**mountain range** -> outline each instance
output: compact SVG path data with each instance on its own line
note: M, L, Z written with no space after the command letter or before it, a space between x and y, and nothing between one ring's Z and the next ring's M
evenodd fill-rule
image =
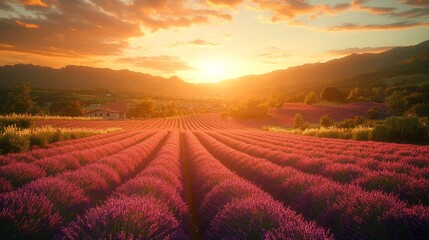
M346 88L354 85L374 83L400 76L414 76L419 75L428 80L429 72L429 40L416 45L404 47L399 47L380 53L352 54L348 56L323 63L312 63L259 75L250 75L234 79L225 80L218 83L208 84L196 84L188 83L176 77L166 78L125 70L114 70L106 68L97 68L71 65L58 69L33 65L18 64L13 66L9 65L0 67L0 88L7 88L21 81L28 81L31 86L37 88L64 89L112 89L175 96L193 96L197 97L221 95L258 94L264 94L274 91L283 91L290 92L307 89L321 88L325 86L338 86Z

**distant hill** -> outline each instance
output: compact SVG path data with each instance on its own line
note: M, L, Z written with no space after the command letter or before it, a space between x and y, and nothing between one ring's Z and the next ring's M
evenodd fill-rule
M32 87L41 88L64 89L111 89L169 95L176 96L185 96L202 95L206 94L206 84L193 84L185 82L177 77L167 78L125 70L114 70L106 68L95 68L83 66L75 66L71 65L58 69L33 65L18 64L13 66L6 66L0 67L0 88L7 88L21 81L28 81Z
M359 81L353 77L364 74L369 74L375 78L388 75L393 76L404 74L427 72L428 64L429 41L425 41L417 45L405 47L399 47L377 54L372 53L358 54L353 54L339 59L335 59L324 63L319 63L307 64L282 70L274 71L266 74L245 76L240 78L223 81L221 84L225 87L231 89L239 89L244 92L252 93L253 92L264 91L268 92L276 89L281 90L291 90L295 88L315 88L335 84L342 84L339 80L352 81Z
M360 74L347 79L343 79L332 84L341 87L362 86L369 85L374 83L390 85L400 84L401 85L414 85L429 84L429 48L418 53L395 64L390 65L382 67L374 71Z
M308 64L259 75L250 75L235 79L226 80L216 84L194 84L185 82L177 77L165 78L142 73L133 72L128 70L115 70L104 68L95 68L83 66L68 66L58 69L40 66L19 64L12 66L0 66L0 88L7 88L20 81L28 81L31 86L39 88L74 89L113 89L176 96L198 97L220 95L258 94L266 94L275 90L283 92L302 91L320 88L328 85L348 88L359 85L377 82L388 82L400 76L417 76L421 81L429 72L429 40L416 45L405 47L400 47L376 54L355 54L323 63Z

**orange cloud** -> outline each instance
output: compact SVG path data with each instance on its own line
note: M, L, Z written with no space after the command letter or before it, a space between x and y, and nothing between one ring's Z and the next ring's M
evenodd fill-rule
M195 24L207 23L214 18L228 21L232 20L232 16L229 14L219 10L209 8L209 6L202 4L190 4L191 0L137 0L131 1L128 5L118 0L91 0L99 5L98 6L119 18L138 23L154 31L161 29L166 29L174 27L188 27Z
M48 5L41 0L25 0L24 4L26 5L35 6L40 6L45 7Z
M20 26L27 28L39 28L39 26L35 24L27 23L17 20L15 20L16 24L18 24Z
M405 4L419 6L429 6L429 1L425 0L402 0L401 2Z
M1 53L3 58L0 58L0 66L4 65L27 64L33 64L37 63L37 65L48 66L52 67L57 68L63 67L67 65L84 65L97 66L99 65L103 66L101 61L96 59L76 58L72 58L57 56L41 55L39 54L27 53L12 51L12 49L2 49Z
M155 31L161 29L180 27L186 27L196 24L202 24L215 20L228 21L232 19L231 15L226 12L210 7L206 4L190 4L190 0L134 0L130 1L116 0L76 0L72 1L46 0L16 0L6 3L0 3L0 8L7 13L0 16L0 33L2 43L12 45L16 51L42 54L78 56L105 55L113 55L120 54L122 50L128 47L128 39L143 36L145 30ZM20 16L15 20L9 16ZM23 8L16 8L18 4Z
M331 50L326 53L333 55L342 56L353 54L372 53L378 53L383 52L396 47L394 46L385 46L383 47L373 47L357 48L337 49Z
M313 5L307 0L291 0L287 1L279 0L255 0L251 1L256 5L256 8L262 11L268 11L272 13L271 22L286 21L292 24L300 23L295 19L299 16L307 16L309 20L317 16L337 14L343 12L353 10L367 12L371 14L388 14L392 13L396 10L395 8L381 7L370 7L364 5L369 1L365 0L353 0L349 3L344 3L332 5L328 4L323 4Z
M152 56L148 57L148 56L129 58L119 58L115 61L119 63L124 63L131 64L137 67L156 70L166 73L173 73L177 71L191 70L194 68L190 67L186 62L184 62L181 58L170 56L161 55L163 56Z
M270 11L274 14L271 19L272 22L277 22L282 20L286 20L291 23L296 22L295 19L296 16L304 14L313 14L319 12L321 9L321 7L316 5L312 5L306 1L295 0L287 1L273 0L275 1L269 0L253 0L259 10L266 10Z
M15 46L8 44L0 44L0 48L12 48Z
M214 5L223 6L234 7L244 2L246 0L206 0L207 2L212 4Z
M388 24L374 24L362 25L352 24L350 23L331 27L326 30L333 31L350 31L371 30L394 30L410 28L422 26L429 26L429 22L408 22L404 21L406 22L399 22Z
M385 14L392 13L396 10L395 8L379 7L368 7L363 4L369 2L366 0L353 0L351 3L351 8L357 10L364 11L368 12L372 14Z
M219 44L211 42L201 39L197 39L190 41L186 41L178 42L171 44L169 47L189 46L218 46Z

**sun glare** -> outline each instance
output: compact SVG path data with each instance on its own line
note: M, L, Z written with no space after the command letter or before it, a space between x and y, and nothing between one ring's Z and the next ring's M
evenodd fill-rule
M227 78L228 72L227 66L224 62L217 60L210 60L208 61L202 62L200 66L198 68L200 73L199 74L201 79L202 77L203 81L204 82L217 82L223 80Z
M209 75L213 76L217 76L221 75L225 72L225 68L221 64L215 63L209 65L203 70L209 74Z

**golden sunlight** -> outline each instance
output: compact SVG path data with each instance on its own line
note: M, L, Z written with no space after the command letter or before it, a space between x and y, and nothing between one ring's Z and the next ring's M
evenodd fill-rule
M198 73L200 79L204 79L204 82L217 82L226 79L228 76L228 67L227 65L224 61L212 59L200 62L197 67Z

